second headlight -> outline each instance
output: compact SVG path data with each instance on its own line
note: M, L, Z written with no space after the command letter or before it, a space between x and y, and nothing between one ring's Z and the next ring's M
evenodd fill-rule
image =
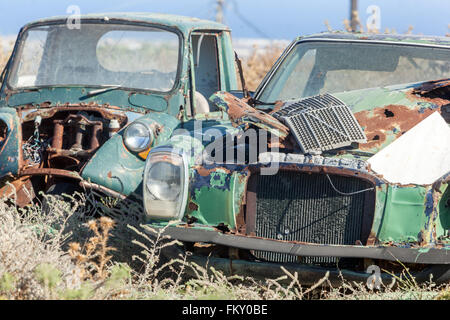
M128 126L125 130L123 137L125 145L130 151L139 153L149 149L153 142L154 136L152 131L146 124L139 122L134 122Z

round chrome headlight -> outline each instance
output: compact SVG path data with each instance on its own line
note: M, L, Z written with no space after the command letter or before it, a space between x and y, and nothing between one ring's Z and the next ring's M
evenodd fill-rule
M152 130L148 126L143 123L136 122L129 125L126 129L123 137L125 145L130 151L135 152L141 152L149 149L152 143L154 138Z

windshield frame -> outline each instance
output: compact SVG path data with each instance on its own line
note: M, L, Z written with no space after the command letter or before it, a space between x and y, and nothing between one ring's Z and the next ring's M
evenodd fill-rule
M166 30L177 35L179 40L177 70L173 87L168 91L160 91L140 88L120 87L115 89L133 92L152 93L163 95L170 95L179 89L180 82L183 65L184 44L185 40L183 32L176 27L162 25L150 22L136 21L132 21L124 19L111 18L106 21L105 19L95 19L90 18L86 19L81 19L81 24L120 25L126 25L146 27ZM26 36L28 31L36 28L55 25L63 25L67 23L67 19L61 19L48 22L38 22L27 25L21 29L11 56L10 67L9 67L2 86L5 86L7 90L12 92L31 91L42 89L57 88L95 88L102 89L110 86L110 84L93 85L81 84L73 84L61 85L63 84L50 85L32 86L15 88L9 83L11 76L18 66L19 57L24 47Z
M398 41L378 40L347 39L313 38L308 38L306 39L294 40L285 50L280 57L273 66L263 79L258 87L255 92L254 99L258 102L264 90L273 78L273 77L278 70L285 61L288 55L294 50L296 46L301 44L310 42L349 43L363 43L371 45L381 44L386 45L396 45L401 46L420 47L437 48L450 50L450 46L444 45L425 43L402 42ZM264 104L277 102L275 101L263 101L260 103Z

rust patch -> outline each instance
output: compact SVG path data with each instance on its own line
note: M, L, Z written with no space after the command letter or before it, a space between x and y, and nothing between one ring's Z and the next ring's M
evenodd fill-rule
M247 179L247 175L243 174L240 174L237 176L239 183L245 183Z
M228 108L227 112L229 117L232 122L236 124L240 124L244 122L243 119L245 117L252 119L256 119L261 122L269 126L278 130L286 135L288 134L289 130L288 128L276 119L267 113L258 110L250 106L242 100L236 97L229 93L223 92L224 100L227 104Z
M18 191L17 189L16 198L16 204L20 207L22 208L31 203L34 198L36 197L33 186L30 180L28 179L21 187Z
M222 167L215 167L210 169L206 169L206 168L199 166L201 167L196 167L195 169L199 175L203 177L208 176L213 172L217 171L218 169L223 170L225 174L230 174L231 172L230 170Z
M109 112L107 109L103 108L96 104L70 104L62 106L56 106L50 109L42 109L34 111L26 115L23 120L25 122L29 121L33 121L38 115L44 119L53 117L56 113L61 112L83 111L90 112L96 112L100 114L104 118L110 120L114 119L118 120L121 126L125 124L128 120L127 116L123 113L124 114ZM121 111L119 107L109 106L108 104L108 109L117 109Z
M190 202L188 206L190 211L198 211L198 207L199 209L198 205L193 202Z
M30 180L26 177L20 178L7 184L0 188L0 198L4 198L15 199L16 205L20 207L24 207L32 202L35 196L34 190Z
M235 121L237 121L244 117L246 114L244 110L238 105L231 103L229 105L228 114L230 118L230 120Z
M428 102L436 105L440 107L450 103L450 100L448 100L438 97L431 97L421 96L417 94L416 94L412 91L410 91L406 93L406 98L410 100L411 101L415 101Z
M423 120L437 110L428 108L419 111L418 109L412 109L402 105L388 105L386 107L363 111L355 113L355 117L359 123L364 129L368 142L360 145L360 150L369 150L373 148L380 147L387 140L387 135L393 132L396 137L400 136Z
M291 135L289 135L286 139L282 140L278 139L278 141L273 141L271 138L268 143L268 148L271 149L275 148L282 149L295 150L297 144L295 141L293 136Z
M424 95L433 91L439 89L446 87L450 87L450 79L446 78L448 79L444 79L438 80L425 82L421 84L421 85L414 89L413 88L413 93L417 94Z
M440 107L441 107L450 103L449 96L450 98L450 79L441 79L443 80L430 81L423 83L419 86L410 90L411 91L406 92L406 96L409 100L414 101L420 101L432 103Z

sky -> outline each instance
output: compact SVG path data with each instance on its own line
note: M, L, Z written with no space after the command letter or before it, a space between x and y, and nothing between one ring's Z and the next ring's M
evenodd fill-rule
M350 0L225 0L224 21L232 29L234 38L262 38L291 40L297 36L326 31L325 19L333 30L343 30L343 20L349 18ZM129 11L141 11L178 14L212 20L215 19L216 0L33 0L0 0L0 35L16 35L23 25L37 19L51 16L67 14L67 8L72 5L78 5L82 13ZM430 35L444 35L450 32L450 0L359 0L358 9L361 20L364 26L370 15L366 11L369 6L374 5L378 6L380 10L380 30L393 29L398 33L405 33L410 25L414 27L412 33Z

